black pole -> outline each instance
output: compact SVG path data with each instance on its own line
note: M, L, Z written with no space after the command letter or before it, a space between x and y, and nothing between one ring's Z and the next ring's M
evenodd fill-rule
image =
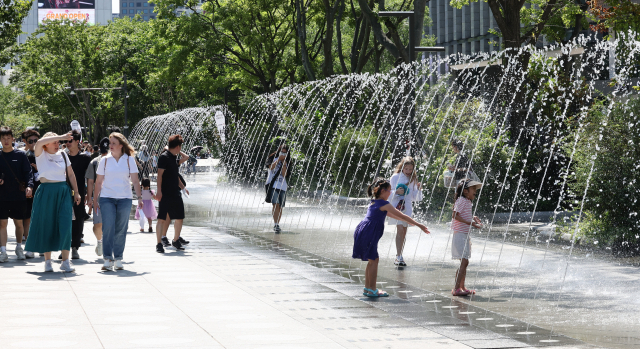
M124 81L123 87L124 93L124 130L125 128L124 133L125 137L129 137L128 124L128 110L127 101L128 97L127 84L127 79L126 74L123 75Z

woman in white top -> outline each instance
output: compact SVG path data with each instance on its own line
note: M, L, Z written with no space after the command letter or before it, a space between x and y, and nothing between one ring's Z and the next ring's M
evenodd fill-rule
M49 132L36 142L34 153L41 183L36 192L34 198L31 223L28 238L25 247L27 251L45 253L45 272L53 272L51 257L51 251L62 251L62 259L61 270L65 272L71 272L75 271L69 259L69 253L71 246L72 208L73 200L78 206L81 202L81 198L78 192L76 178L66 153L59 149L59 141L70 141L72 137L71 133L60 136L54 133ZM67 184L67 176L70 183L72 188Z
M417 176L414 159L411 157L404 157L397 166L390 180L392 192L390 199L390 203L397 209L406 215L412 218L412 203L417 202L422 200L421 184L417 180ZM395 225L397 230L396 243L397 255L394 264L398 266L406 266L402 253L404 246L408 225L408 223L394 219L389 218L389 225ZM403 185L407 187L398 188L399 185ZM408 193L404 192L408 188Z
M265 183L268 187L267 200L272 203L273 208L272 212L274 224L274 232L279 234L281 230L279 224L282 213L282 208L285 207L286 199L286 192L288 188L287 181L291 159L288 146L284 144L279 147L277 151L269 155L269 159L267 163L269 164L267 181Z
M97 175L93 205L101 210L102 217L103 243L103 253L104 263L102 270L107 271L113 269L114 265L116 270L123 270L122 262L126 239L129 218L132 206L132 199L131 184L133 183L138 199L138 208L143 206L137 166L134 157L134 150L121 133L114 132L109 136L110 144L110 154L102 158L97 168Z

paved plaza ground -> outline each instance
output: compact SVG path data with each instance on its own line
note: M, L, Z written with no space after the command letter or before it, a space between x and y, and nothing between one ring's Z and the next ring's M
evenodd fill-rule
M515 348L528 347L531 342L498 332L465 325L466 316L454 306L443 306L418 317L412 316L412 312L423 314L419 305L395 296L385 299L372 300L362 296L362 285L351 279L293 258L277 246L210 228L185 227L183 236L192 242L183 253L169 247L164 255L155 253L155 234L134 232L127 235L124 271L101 272L101 260L94 252L95 241L88 221L85 226L86 246L80 249L81 260L75 261L76 273L61 273L57 262L54 273L43 273L43 257L17 262L14 254L13 223L9 224L9 262L0 264L0 315L7 320L0 330L0 348L155 348L174 347L197 348ZM568 348L588 346L579 342L560 337L547 344ZM137 231L137 221L130 221L130 230Z

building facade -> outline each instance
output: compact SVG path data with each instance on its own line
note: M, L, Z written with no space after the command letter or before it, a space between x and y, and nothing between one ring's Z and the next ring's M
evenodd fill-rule
M489 33L489 28L497 28L495 20L487 3L483 1L473 2L469 6L464 6L460 9L456 9L450 5L450 0L430 0L428 4L430 16L434 24L425 30L425 34L433 35L436 39L436 46L441 46L445 47L445 55L457 53L468 55L473 55L482 52L488 53L500 50L500 37Z
M156 15L153 10L154 10L154 4L148 2L148 0L140 0L136 1L120 1L120 18L133 17L139 13L143 20L147 21L156 17Z

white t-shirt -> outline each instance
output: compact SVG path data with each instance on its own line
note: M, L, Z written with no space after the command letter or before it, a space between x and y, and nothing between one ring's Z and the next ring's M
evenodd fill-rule
M104 175L100 197L114 198L119 199L133 199L131 188L130 174L138 174L138 169L133 157L123 154L118 161L110 154L109 154L101 159L97 169L97 175Z
M410 180L404 173L400 172L401 173L396 173L390 178L391 190L391 195L388 201L395 207L397 206L400 200L405 200L405 209L403 213L408 216L412 216L412 203L421 201L423 198L422 191L417 187L417 183L414 182L409 185ZM409 194L401 196L396 194L395 190L398 184L403 184L408 185L409 190Z
M43 149L41 155L36 157L36 164L40 178L44 178L50 181L55 181L59 182L66 181L65 164L65 159L67 167L68 166L72 165L67 155L64 151L59 151L54 154L49 153Z
M282 165L284 164L277 164L274 168L273 170L269 170L268 178L267 179L266 184L272 183L271 182L276 172L276 170L278 171L279 175L275 182L274 183L274 189L279 189L283 191L287 191L288 187L286 179L282 175ZM274 163L278 161L278 157L276 156L273 162L275 162Z

